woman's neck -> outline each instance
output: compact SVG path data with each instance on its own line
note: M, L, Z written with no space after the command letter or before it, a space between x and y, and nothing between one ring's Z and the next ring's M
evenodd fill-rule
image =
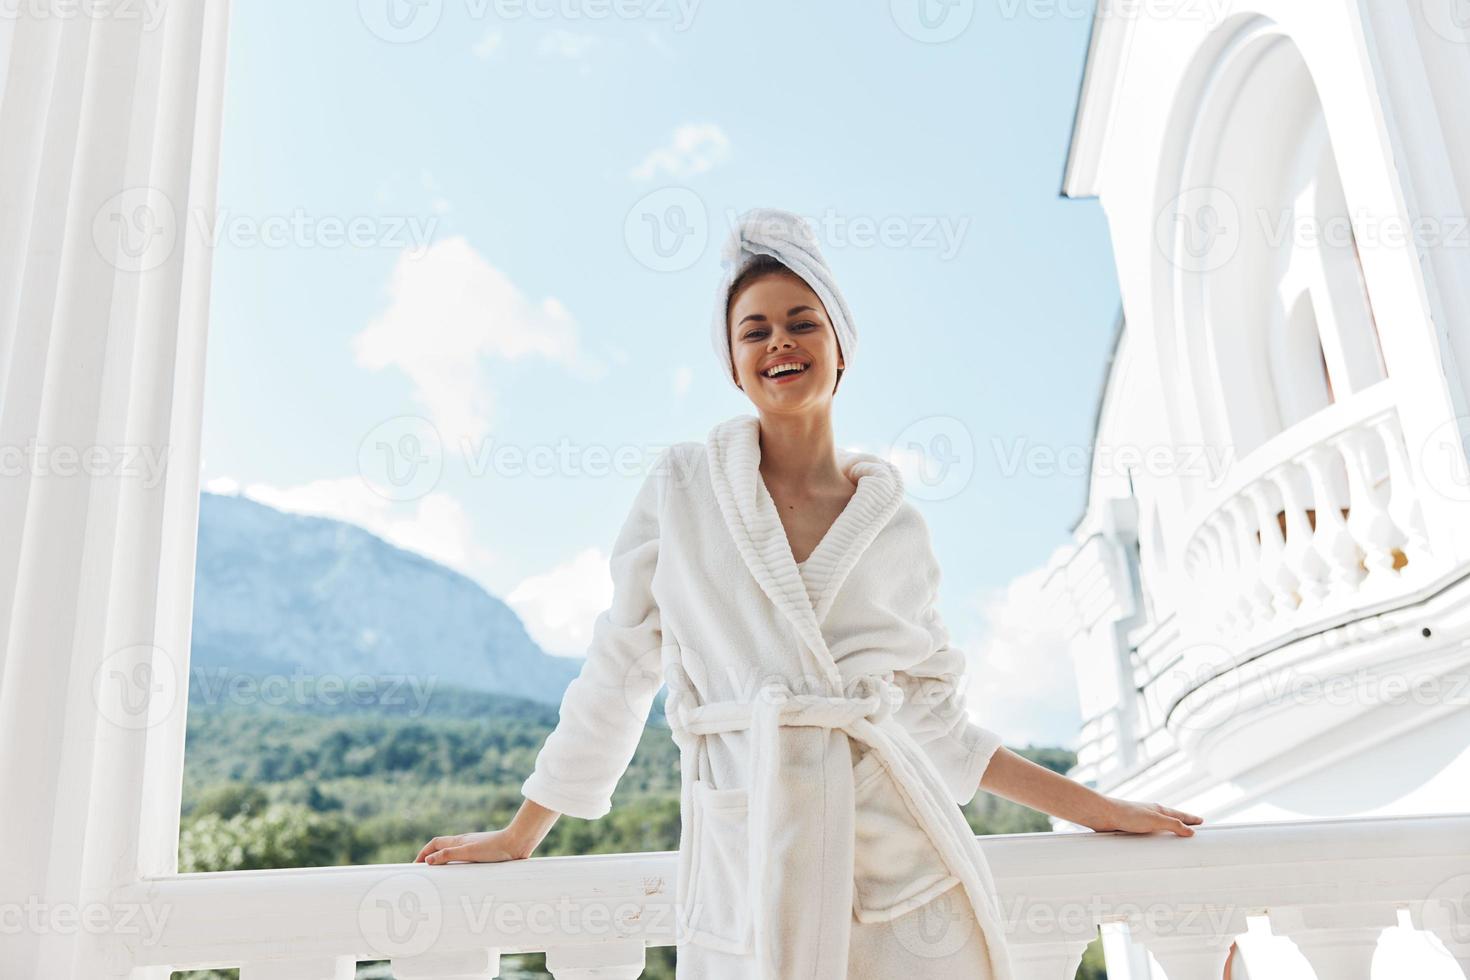
M767 483L775 482L783 486L813 488L835 485L848 479L837 463L830 414L765 416L760 418L760 472Z

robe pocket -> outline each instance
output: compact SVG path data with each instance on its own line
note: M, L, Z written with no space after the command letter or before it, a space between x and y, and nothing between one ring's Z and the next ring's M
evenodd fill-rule
M747 788L714 789L707 780L697 779L692 783L690 877L686 905L679 916L688 940L724 952L742 955L752 949L752 922L749 898L750 859L749 854L749 802Z
M879 755L870 749L854 766L854 913L860 922L885 922L923 905L961 881L951 873Z

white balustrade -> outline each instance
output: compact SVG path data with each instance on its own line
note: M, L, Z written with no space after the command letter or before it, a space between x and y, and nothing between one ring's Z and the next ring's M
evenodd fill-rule
M1439 935L1455 956L1466 957L1470 944L1470 815L1321 820L1200 827L1193 836L1075 833L1006 835L979 838L994 874L1018 980L1065 980L1073 976L1083 950L1105 924L1116 923L1154 956L1173 980L1217 980L1247 916L1265 916L1275 933L1293 941L1323 980L1367 979L1379 934L1403 910L1416 927ZM636 979L644 968L645 947L674 943L675 852L546 858L487 865L397 865L180 875L144 880L116 897L145 910L139 920L163 923L159 933L113 933L110 958L123 978L149 969L242 968L242 980L346 980L355 961L389 959L398 980L477 980L498 976L501 954L545 950L548 971L559 980Z
M1198 627L1241 650L1336 617L1353 617L1363 606L1407 594L1442 571L1426 534L1419 497L1388 381L1383 381L1312 416L1263 445L1239 463L1224 486L1197 507L1186 523L1185 570L1193 587L1208 592L1191 606L1205 615Z

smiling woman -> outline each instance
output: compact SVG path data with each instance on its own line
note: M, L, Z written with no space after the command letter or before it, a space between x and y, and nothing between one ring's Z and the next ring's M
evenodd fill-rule
M1169 830L1189 837L1192 815L1131 808L1018 757L1001 746L1001 735L972 721L964 703L966 655L951 645L936 607L940 574L928 526L907 499L898 467L880 455L837 449L831 419L836 383L857 345L850 315L805 222L793 214L762 209L745 214L723 251L725 272L716 297L715 346L722 371L758 410L715 425L706 441L675 444L642 487L612 553L614 601L596 622L593 642L521 793L528 801L504 831L433 839L417 855L427 865L529 857L560 813L595 820L609 812L614 787L630 763L660 683L670 687L664 711L680 755L680 833L676 884L677 976L693 980L851 980L855 978L1014 980L990 866L960 808L985 788L1098 829Z

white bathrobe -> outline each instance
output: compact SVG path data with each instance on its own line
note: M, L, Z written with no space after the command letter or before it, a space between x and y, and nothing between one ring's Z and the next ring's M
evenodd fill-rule
M855 494L808 559L798 568L772 498L759 475L758 418L743 414L714 426L705 444L684 441L665 451L640 490L613 548L614 602L597 620L584 667L565 693L560 716L522 789L524 796L556 811L591 820L609 812L613 790L629 764L660 685L669 685L666 713L682 757L681 818L676 904L679 976L707 980L837 980L850 977L967 978L1012 979L993 877L959 806L972 799L1001 738L968 718L960 691L966 657L951 645L935 607L940 576L926 523L905 497L898 469L877 455L839 451L839 464L858 483Z

